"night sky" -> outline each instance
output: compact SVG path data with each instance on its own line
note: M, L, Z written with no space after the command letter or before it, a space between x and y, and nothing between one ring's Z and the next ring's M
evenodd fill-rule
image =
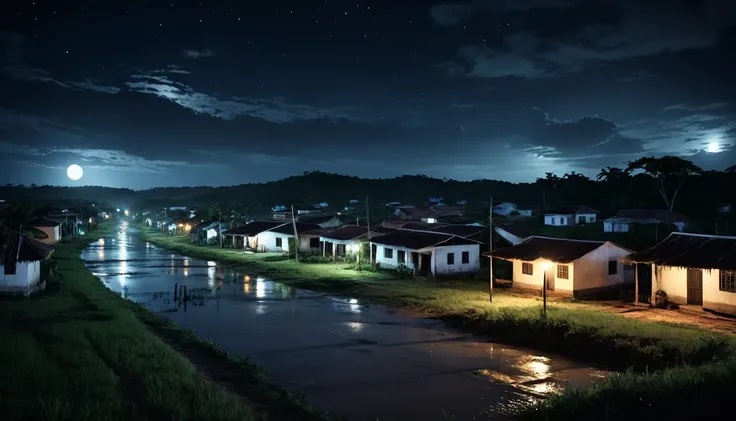
M736 0L506 0L447 3L423 1L174 1L23 1L6 2L0 21L0 183L26 184L93 185L138 188L173 185L227 185L274 180L315 170L369 177L421 174L465 180L484 178L529 182L549 171L561 174L575 170L594 177L603 166L618 165L644 155L681 155L708 169L722 169L736 163ZM65 178L66 166L76 163L84 167L85 176L76 183Z

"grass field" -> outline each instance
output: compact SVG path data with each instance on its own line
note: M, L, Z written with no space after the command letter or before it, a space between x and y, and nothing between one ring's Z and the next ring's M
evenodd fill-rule
M0 304L0 419L69 420L243 420L263 419L278 420L318 420L327 418L297 397L282 391L267 380L258 367L224 354L211 344L200 340L190 333L176 328L169 322L114 294L86 269L78 254L89 240L82 239L58 245L53 258L58 262L59 282L46 292L28 299L3 298ZM105 232L89 234L90 239Z
M424 283L413 281L392 279L390 273L349 270L344 264L301 264L288 260L274 261L275 255L245 254L241 251L199 246L190 243L186 237L173 237L148 231L144 234L148 240L190 256L221 261L289 285L337 294L344 294L382 304L413 309L503 341L559 353L616 369L624 370L628 368L641 372L684 364L701 364L732 355L736 346L736 340L732 337L687 326L634 320L596 309L593 305L567 301L551 302L546 318L541 315L541 301L497 288L493 305L488 302L488 286L483 282L474 280L456 281L431 281Z

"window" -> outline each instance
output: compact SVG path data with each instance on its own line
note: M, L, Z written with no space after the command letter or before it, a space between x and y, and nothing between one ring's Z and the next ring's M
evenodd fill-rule
M557 265L557 278L562 279L569 279L569 272L568 265Z
M594 216L588 216L588 222L593 223L595 218Z
M610 261L609 260L608 269L608 274L611 275L616 275L617 273L618 266L618 262L614 260Z
M447 264L450 265L454 265L454 253L448 253L447 256Z
M719 285L719 289L720 291L736 293L736 271L732 270L720 270Z
M463 251L461 257L462 261L461 259L462 264L468 264L469 262L469 252L467 251Z
M389 248L384 248L384 258L388 259L392 259L393 257L393 249Z
M320 244L320 240L319 237L313 237L311 238L310 239L310 248L319 248Z
M282 238L278 237L275 238L276 243L276 247L281 248L282 246Z
M522 262L522 274L529 275L533 275L533 264L528 262Z
M397 258L399 264L405 264L406 262L406 252L403 250L398 250Z

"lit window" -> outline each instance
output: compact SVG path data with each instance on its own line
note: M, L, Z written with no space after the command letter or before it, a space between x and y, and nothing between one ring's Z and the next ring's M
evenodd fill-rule
M533 275L533 264L528 262L522 262L522 274L529 275Z
M732 270L720 270L719 283L719 289L720 291L736 293L736 271Z
M557 278L560 279L569 279L569 270L568 265L557 265Z

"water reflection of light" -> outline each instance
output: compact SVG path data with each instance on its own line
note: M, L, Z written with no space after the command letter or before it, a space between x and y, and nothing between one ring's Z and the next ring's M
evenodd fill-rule
M256 314L261 315L266 314L266 312L267 306L263 304L257 304L255 310L256 310Z
M359 333L363 328L363 323L357 322L347 322L347 325L351 332L355 333Z
M100 245L104 245L105 243L105 242L104 238L100 238L98 241L98 242Z
M99 259L104 260L105 256L104 253L104 249L99 249L98 251L98 255Z
M218 264L214 261L208 261L207 264L209 267L213 267L217 265Z
M184 259L184 266L189 266L189 261L188 259Z
M185 277L189 275L189 273L188 269L185 268L183 271L183 273Z
M246 294L250 293L250 283L246 282L243 285L243 290Z
M533 376L537 379L545 378L549 375L550 367L549 363L550 359L546 357L538 356L527 356L514 366L528 373Z
M350 299L349 302L350 311L356 313L361 313L360 306L357 299Z
M208 268L207 274L208 280L208 286L211 288L215 286L216 274L216 267L213 266Z
M256 281L256 296L257 298L261 298L265 297L265 282L263 278L259 277L258 277Z

